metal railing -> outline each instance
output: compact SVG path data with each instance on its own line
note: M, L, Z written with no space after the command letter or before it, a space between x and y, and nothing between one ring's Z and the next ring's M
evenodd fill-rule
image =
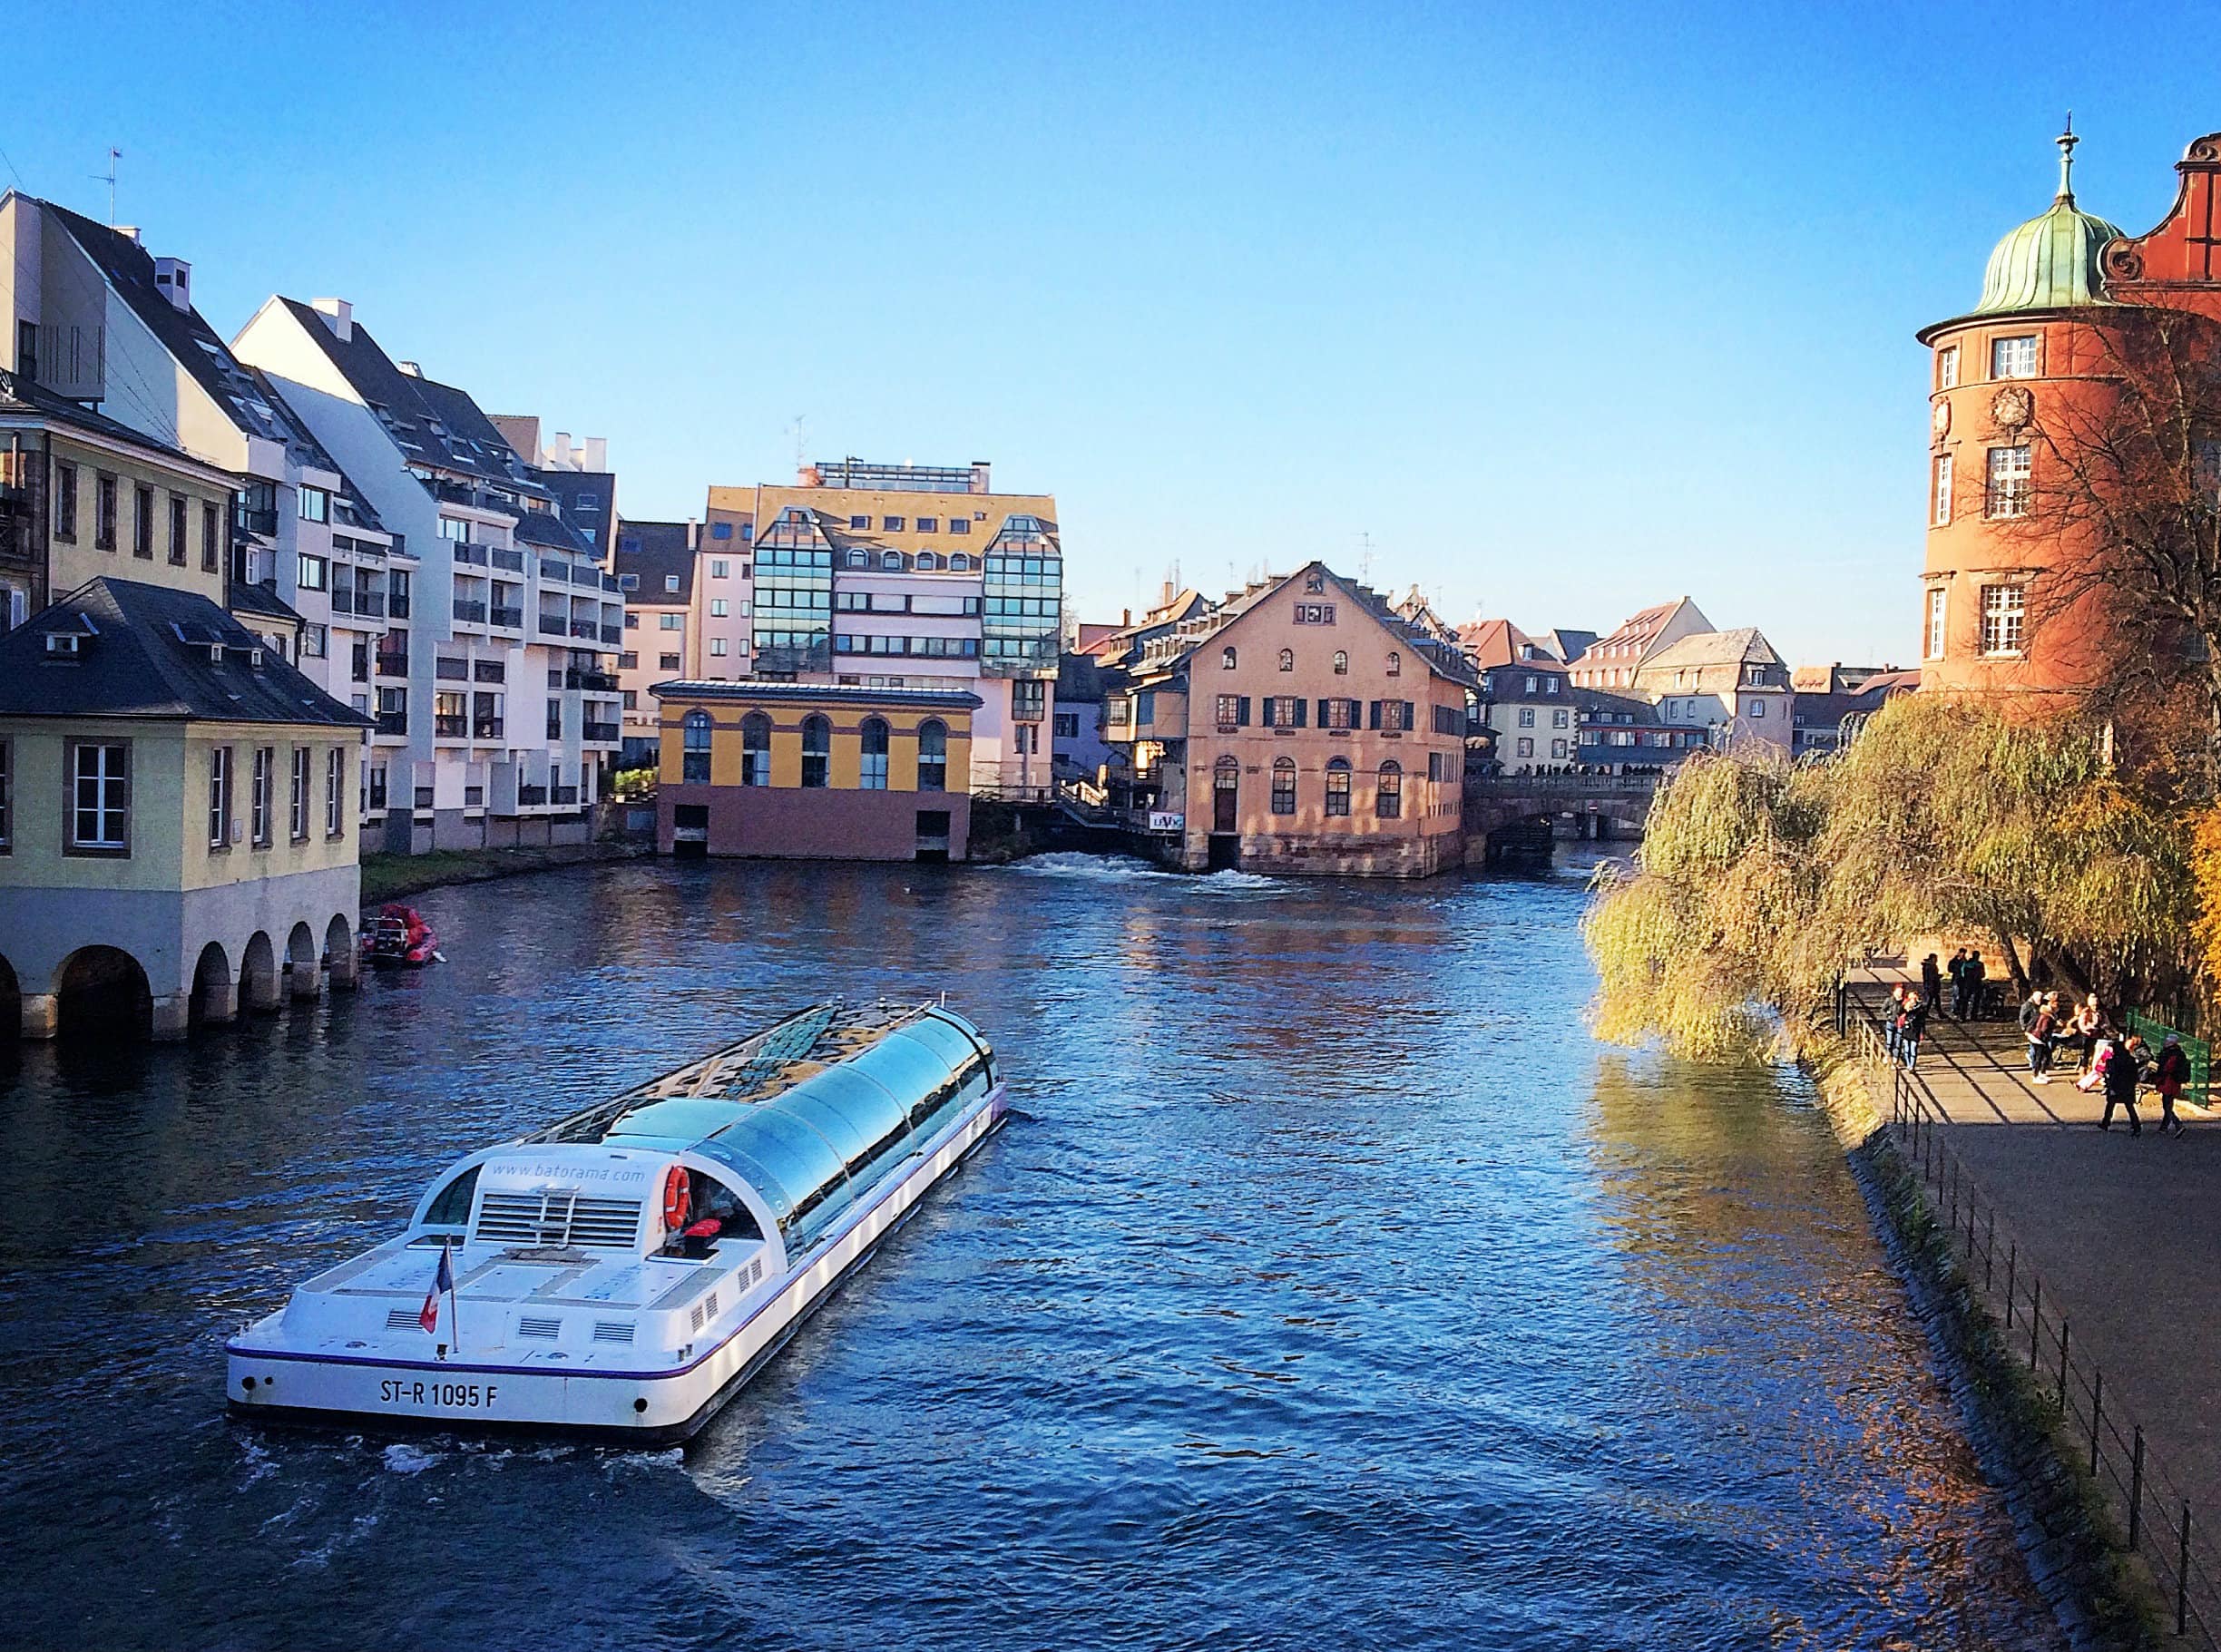
M538 617L538 630L542 634L562 636L567 634L567 621L563 617L543 614Z
M486 621L487 604L481 601L456 599L453 601L454 619L459 621L476 623L483 623Z
M1935 1126L1951 1120L1925 1080L1890 1054L1883 1031L1864 1004L1843 999L1848 1030L1859 1035L1867 1060L1885 1065L1891 1075L1890 1128L1907 1165L1919 1178L1930 1214L1962 1263L1970 1295L1985 1304L2001 1326L2002 1351L2018 1361L2023 1345L2031 1388L2056 1414L2061 1435L2088 1447L2084 1465L2114 1515L2122 1521L2128 1549L2141 1558L2164 1595L2175 1634L2207 1648L2221 1647L2221 1561L2192 1502L2148 1447L2145 1430L2117 1399L2108 1402L2104 1370L2088 1350L2073 1344L2071 1324L2024 1246L1947 1143L1936 1139Z
M2154 1054L2161 1049L2167 1035L2176 1036L2189 1064L2189 1075L2183 1098L2201 1107L2210 1105L2211 1047L2208 1041L2196 1037L2138 1010L2129 1010L2125 1012L2126 1031L2144 1038Z
M521 572L526 568L523 551L511 548L494 547L490 550L491 566L506 571Z
M490 610L490 623L498 628L522 630L523 623L523 614L521 608L496 606Z
M589 743L618 743L621 738L621 727L616 724L588 721L582 725L582 739Z

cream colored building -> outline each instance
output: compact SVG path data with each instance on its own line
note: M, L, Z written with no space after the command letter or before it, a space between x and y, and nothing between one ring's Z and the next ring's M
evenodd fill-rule
M359 886L355 769L367 720L320 690L205 596L107 577L82 585L0 640L0 1003L12 1002L26 1037L122 1022L157 1037L181 1037L191 1025L320 993L326 966L336 982L354 982Z

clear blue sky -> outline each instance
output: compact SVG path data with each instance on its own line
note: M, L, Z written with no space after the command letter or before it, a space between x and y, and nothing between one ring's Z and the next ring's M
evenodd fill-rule
M105 5L98 50L81 28L15 31L0 179L103 216L104 149L122 148L119 218L193 265L200 307L228 334L270 292L347 298L384 345L500 410L608 437L627 515L699 515L706 484L786 478L802 413L811 455L995 464L999 484L1058 494L1072 592L1084 617L1112 617L1178 565L1207 590L1319 555L1392 589L1420 582L1447 613L1603 629L1641 604L1686 591L1721 626L1758 623L1794 661L1912 656L1922 547L1925 361L1913 331L1972 306L1993 240L2049 201L2061 112L2075 110L2081 203L2138 231L2164 212L2186 142L2221 124L2199 11L2041 5L1806 8L1763 17L1746 5L797 6L145 5Z

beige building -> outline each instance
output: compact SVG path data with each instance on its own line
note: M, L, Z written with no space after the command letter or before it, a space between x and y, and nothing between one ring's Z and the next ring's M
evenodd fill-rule
M1690 598L1684 597L1640 610L1614 630L1594 640L1570 663L1570 680L1573 687L1626 692L1633 687L1636 671L1652 656L1685 636L1715 629Z
M1103 732L1125 767L1140 824L1160 843L1165 857L1191 871L1228 867L1282 873L1421 876L1463 863L1463 791L1466 736L1477 675L1456 647L1412 628L1383 598L1314 562L1287 577L1257 583L1216 605L1201 605L1140 647L1127 669L1130 685L1106 706Z
M354 981L359 887L354 775L367 719L331 699L203 595L105 577L80 587L0 640L0 992L30 1038L121 1022L160 1038L321 991L325 963L336 982Z
M1701 729L1710 746L1764 744L1788 750L1792 744L1791 674L1787 664L1756 628L1689 633L1652 652L1632 679L1631 695L1654 703L1667 728Z

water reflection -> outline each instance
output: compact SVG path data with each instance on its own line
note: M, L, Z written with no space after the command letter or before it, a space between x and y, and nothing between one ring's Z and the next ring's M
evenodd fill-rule
M31 1051L0 1095L1 1393L15 1423L0 1476L0 1619L32 1644L318 1645L521 1644L772 1645L2048 1646L2053 1638L1832 1147L1793 1081L1697 1076L1599 1052L1578 1025L1591 982L1570 929L1580 892L1569 881L1374 886L1171 878L1081 860L1003 871L641 865L446 892L425 901L455 963L174 1051ZM242 1433L218 1409L221 1336L312 1268L389 1230L444 1158L645 1076L752 1020L838 987L864 996L951 992L1002 1047L1024 1114L818 1317L686 1457Z

